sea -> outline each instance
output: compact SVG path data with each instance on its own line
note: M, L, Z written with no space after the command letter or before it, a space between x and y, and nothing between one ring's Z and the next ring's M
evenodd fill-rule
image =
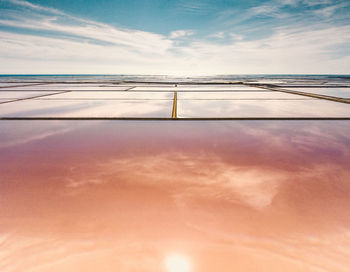
M207 83L225 83L241 81L247 82L268 83L307 83L307 82L320 84L325 83L339 83L350 84L350 75L333 75L329 74L325 75L309 74L245 74L233 75L189 76L154 75L140 75L118 74L39 74L18 74L14 75L10 74L2 74L0 77L0 82L78 82L123 82L127 81L138 82L150 82L159 83L176 82L180 83L183 82L196 83L200 82Z

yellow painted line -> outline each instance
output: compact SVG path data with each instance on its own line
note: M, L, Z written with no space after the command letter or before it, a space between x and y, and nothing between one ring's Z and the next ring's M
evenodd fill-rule
M172 115L172 119L176 119L177 117L177 93L175 90L174 95L173 104Z
M291 94L298 95L315 98L320 99L322 99L330 101L343 103L350 104L350 99L342 98L335 97L331 96L316 94L305 92L291 90L279 88L280 87L270 87L266 86L250 85L252 86L268 90L274 91L287 93ZM245 84L248 85L250 84Z

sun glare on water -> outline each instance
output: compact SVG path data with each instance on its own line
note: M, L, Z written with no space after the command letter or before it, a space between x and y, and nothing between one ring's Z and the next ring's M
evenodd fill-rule
M179 255L168 255L167 257L166 255L164 262L165 262L166 272L190 272L191 270L191 266L189 260L185 256Z

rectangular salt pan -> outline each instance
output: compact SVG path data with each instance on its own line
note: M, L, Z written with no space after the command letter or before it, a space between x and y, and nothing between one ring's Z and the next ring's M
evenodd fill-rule
M24 86L18 87L12 87L0 88L3 90L27 90L31 91L42 90L78 90L93 90L108 91L112 90L119 91L124 91L131 88L132 87L121 86L115 85L117 86L106 86L102 84L45 84L41 85Z
M179 100L177 106L177 113L179 118L243 118L247 117L252 118L277 117L291 117L289 118L298 117L350 117L350 108L348 104L341 103L323 100Z
M305 96L290 94L281 92L247 92L241 91L243 92L202 92L204 93L198 92L184 92L178 93L177 98L180 100L216 100L223 99L221 100L250 99L313 99Z
M21 99L35 97L37 96L49 95L57 93L58 92L31 92L25 91L21 92L15 91L2 91L0 88L0 99L13 99L13 100L17 99ZM46 96L48 97L50 96Z
M94 92L86 92L81 91L77 92L69 92L62 94L51 96L41 98L44 100L50 99L48 100L59 100L68 99L66 100L72 99L76 100L81 99L122 99L120 100L126 99L130 100L131 99L139 99L143 100L148 99L173 99L174 94L171 92L128 92L130 91L124 92L117 92L119 91L113 92L109 91L109 92L98 91Z
M287 88L285 89L296 91L305 92L315 94L330 96L341 98L343 98L350 99L350 88Z
M226 91L263 91L268 92L269 90L253 87L241 85L237 86L237 85L189 85L178 86L176 87L173 85L166 87L136 87L131 90L132 91L170 91L185 92L189 91L194 92L205 92Z
M172 104L172 100L100 100L96 101L90 100L75 101L63 100L59 101L51 100L25 100L21 101L0 105L0 117L68 117L77 118L100 117L116 117L155 118L167 118L171 117Z

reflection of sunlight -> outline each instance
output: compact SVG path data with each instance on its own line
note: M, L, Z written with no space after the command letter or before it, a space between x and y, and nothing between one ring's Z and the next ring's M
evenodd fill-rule
M190 263L188 259L184 256L178 255L167 255L165 259L165 263L166 271L169 272L190 272Z

